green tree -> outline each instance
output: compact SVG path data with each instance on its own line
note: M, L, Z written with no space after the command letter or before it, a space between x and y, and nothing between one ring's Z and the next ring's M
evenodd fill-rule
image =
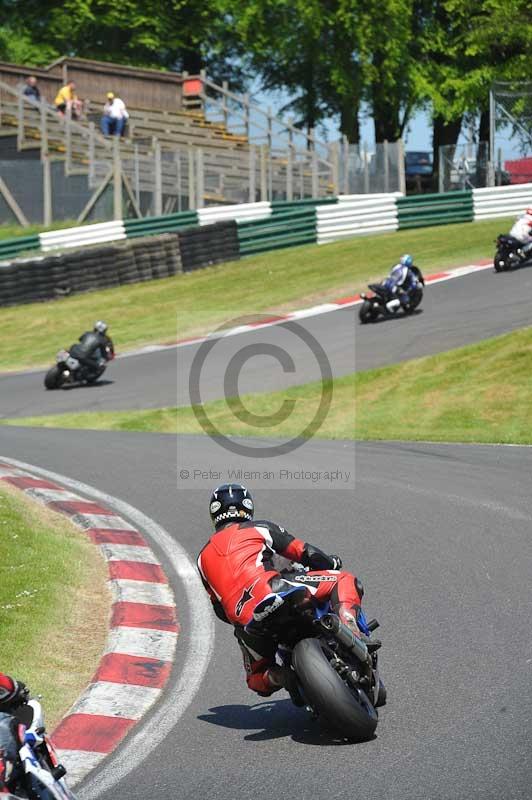
M192 4L186 0L66 0L0 0L0 19L9 20L9 24L0 29L0 47L6 43L0 52L5 59L21 61L30 65L41 65L59 55L69 55L148 67L176 69L196 73L205 66L217 77L233 76L233 84L238 83L243 74L237 40L222 14L220 0L197 0ZM10 45L6 41L11 36L15 41Z

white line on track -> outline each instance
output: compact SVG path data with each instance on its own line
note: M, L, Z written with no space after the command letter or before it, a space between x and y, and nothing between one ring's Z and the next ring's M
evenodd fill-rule
M101 771L89 776L87 785L77 793L78 800L95 800L113 787L131 771L140 765L174 728L199 689L210 660L214 645L214 622L210 605L195 566L183 547L174 540L166 530L133 506L91 486L42 468L2 456L3 461L23 470L27 470L64 485L90 498L99 500L128 518L151 538L163 552L185 590L188 608L189 644L183 667L174 682L169 683L160 702L145 722L141 723L106 762Z

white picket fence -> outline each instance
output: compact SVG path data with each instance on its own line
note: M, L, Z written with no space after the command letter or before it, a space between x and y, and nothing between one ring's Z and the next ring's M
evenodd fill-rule
M317 216L317 244L329 243L341 239L361 235L394 231L398 229L398 218L396 202L396 197L401 197L402 193L388 193L390 194L362 195L342 195L338 197L338 203L333 205L318 206L316 210Z
M532 183L487 188L473 189L474 219L477 220L509 216L520 213L528 206L532 206Z

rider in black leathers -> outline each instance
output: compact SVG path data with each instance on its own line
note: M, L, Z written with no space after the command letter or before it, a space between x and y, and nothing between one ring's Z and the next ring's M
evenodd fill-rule
M105 322L101 321L96 321L93 331L88 331L82 334L79 338L79 343L75 343L70 349L70 354L93 373L97 372L105 361L107 361L114 356L114 346L112 341L107 334L107 326Z

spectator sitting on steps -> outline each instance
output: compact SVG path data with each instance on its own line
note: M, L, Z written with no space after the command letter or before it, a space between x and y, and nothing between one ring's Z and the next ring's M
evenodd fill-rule
M29 99L39 103L41 99L40 91L37 85L37 78L34 76L28 76L25 80L25 86L23 90L23 95Z
M76 85L74 81L70 80L67 84L60 89L55 99L54 103L57 111L61 117L64 117L68 110L70 111L72 119L79 119L81 115L82 104L76 93Z
M125 127L129 116L124 101L110 92L107 95L107 101L103 110L103 115L101 119L101 129L103 134L107 136L115 135L120 137L123 136Z

